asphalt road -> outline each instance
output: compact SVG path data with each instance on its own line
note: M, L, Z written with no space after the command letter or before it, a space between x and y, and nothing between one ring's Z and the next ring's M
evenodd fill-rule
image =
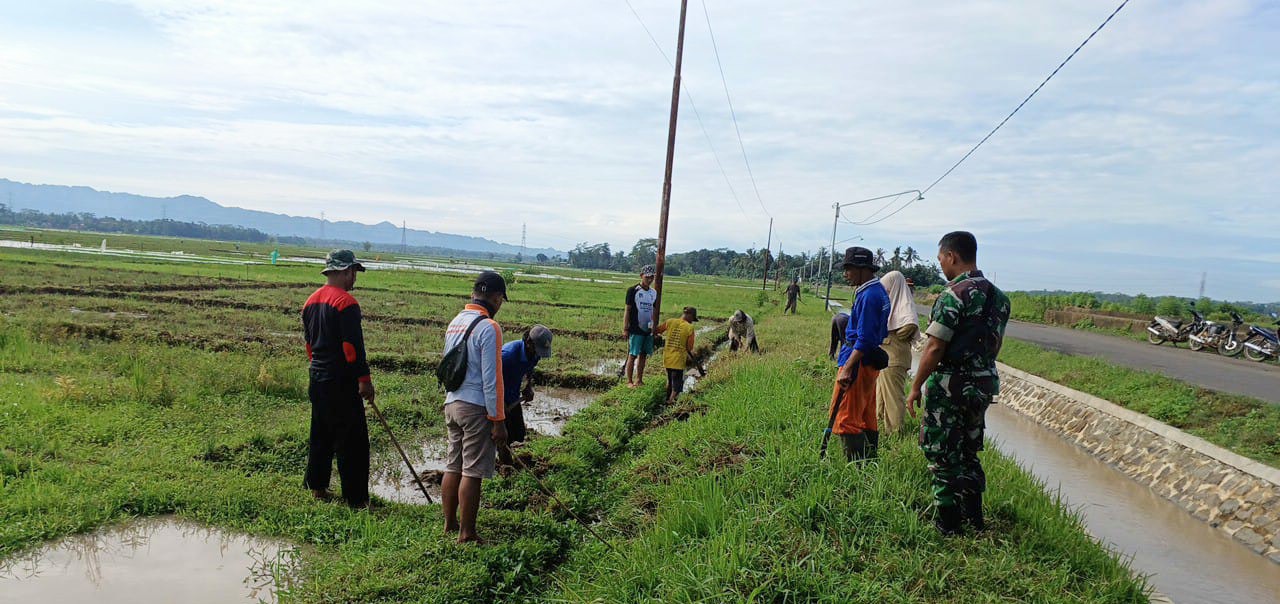
M1257 363L1241 358L1226 358L1211 352L1192 352L1183 344L1177 349L1167 343L1157 346L1120 337L1073 329L1013 321L1007 325L1006 336L1065 354L1100 358L1125 367L1155 372L1212 390L1248 396L1280 405L1280 367L1275 362ZM928 315L928 307L917 305L922 315Z

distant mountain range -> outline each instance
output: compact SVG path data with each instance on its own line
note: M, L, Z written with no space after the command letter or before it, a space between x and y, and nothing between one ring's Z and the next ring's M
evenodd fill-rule
M154 220L163 218L214 225L233 225L256 229L272 235L321 239L322 226L319 218L295 216L224 206L202 197L185 195L166 198L149 197L125 193L106 192L82 186L36 185L0 179L0 201L15 210L30 209L46 213L90 213L98 216L137 220ZM407 229L405 235L408 246L442 248L470 252L515 255L521 251L518 245L507 244L480 237ZM387 245L401 244L401 228L387 221L371 224L348 221L324 221L322 240L365 242ZM567 257L567 253L553 249L530 248L525 250L526 257L541 253L553 258L558 255Z

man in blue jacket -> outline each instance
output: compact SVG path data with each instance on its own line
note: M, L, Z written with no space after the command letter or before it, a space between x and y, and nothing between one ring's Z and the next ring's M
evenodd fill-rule
M891 303L886 290L876 277L877 267L874 263L874 254L867 248L851 247L846 250L842 267L846 281L857 288L845 334L845 342L838 355L839 370L832 400L833 407L839 406L832 432L840 436L848 459L853 461L876 456L878 445L878 427L876 415L875 388L879 370L885 366L888 357L880 347L886 336Z
M552 332L546 327L539 324L529 329L521 339L505 344L502 348L502 365L507 434L507 444L523 442L527 434L522 405L533 401L535 394L533 388L533 370L541 359L550 358L552 354ZM498 453L500 464L511 465L513 461L509 447L500 447Z

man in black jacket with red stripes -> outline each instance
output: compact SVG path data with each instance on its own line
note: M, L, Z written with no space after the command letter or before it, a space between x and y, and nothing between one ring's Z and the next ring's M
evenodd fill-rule
M328 283L310 296L302 311L306 348L310 362L309 394L312 407L308 462L304 483L318 500L330 500L334 496L328 491L332 461L336 453L343 498L351 507L367 507L369 503L368 487L369 471L369 438L362 399L372 402L375 396L364 346L359 305L349 292L355 285L357 273L366 270L350 250L334 250L328 254L324 271Z

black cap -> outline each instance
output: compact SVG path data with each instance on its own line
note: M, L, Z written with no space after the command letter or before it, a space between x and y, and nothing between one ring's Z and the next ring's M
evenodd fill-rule
M874 254L871 250L861 247L856 246L845 249L844 260L842 264L842 268L867 268L874 271L879 269L874 260Z
M496 291L502 294L504 301L509 299L506 294L506 285L505 280L499 273L492 271L482 271L474 283L474 291L480 293L487 293L491 291Z
M689 322L698 322L697 309L692 306L687 306L682 309L683 313L690 316Z

